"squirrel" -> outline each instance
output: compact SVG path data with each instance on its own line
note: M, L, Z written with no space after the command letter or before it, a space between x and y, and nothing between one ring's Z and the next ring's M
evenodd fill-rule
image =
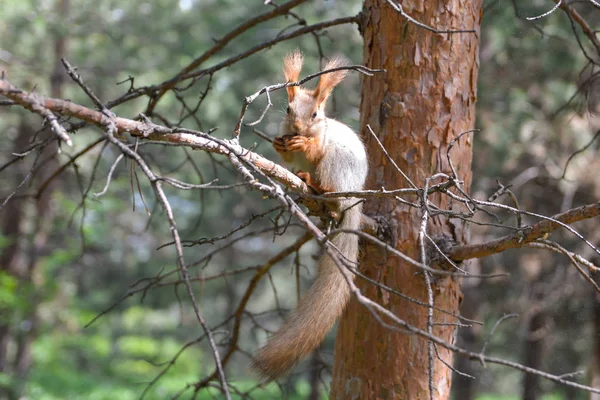
M363 189L367 175L368 163L365 147L357 134L347 125L325 116L325 106L332 89L344 79L349 71L339 70L321 75L319 82L314 90L296 86L287 86L288 103L287 112L280 129L281 136L275 138L273 146L286 162L298 168L297 175L316 193L332 192L359 191ZM300 301L296 311L288 317L283 325L256 354L252 368L264 378L270 381L284 374L301 359L309 355L322 341L344 310L350 298L350 287L333 259L324 252L318 263L318 277ZM342 219L338 227L342 230L359 230L363 205L355 198L344 198L333 201L333 209ZM359 252L357 235L340 231L330 241L340 251L343 259L356 267ZM297 50L284 57L283 70L287 82L297 82L303 63L303 55ZM326 63L325 70L346 66L344 59L335 58Z

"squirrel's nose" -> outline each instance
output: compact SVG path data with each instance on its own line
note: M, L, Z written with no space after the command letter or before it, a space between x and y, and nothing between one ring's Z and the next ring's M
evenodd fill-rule
M294 121L293 123L293 127L296 132L300 132L301 130L301 125L300 121Z

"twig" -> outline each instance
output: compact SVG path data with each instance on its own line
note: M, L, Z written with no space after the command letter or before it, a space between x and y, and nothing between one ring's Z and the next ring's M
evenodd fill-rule
M577 255L567 250L558 244L547 240L542 241L536 242L528 244L528 247L536 248L549 249L555 251L568 257L571 262L581 276L589 283L593 286L597 293L600 293L600 287L595 281L592 277L585 273L585 271L581 268L579 260L584 260L580 255L578 260ZM598 267L592 265L595 271ZM592 263L587 262L586 266L590 267L588 265Z
M596 50L596 54L600 54L600 42L597 37L596 33L589 25L581 15L568 4L561 1L563 0L553 0L558 3L560 8L568 14L573 21L579 25L584 33L592 43Z
M558 0L552 9L540 15L532 17L526 17L527 20L530 21L538 20L546 17L551 14L562 5L562 0Z
M516 233L512 234L480 244L457 245L449 250L448 255L453 261L460 261L473 258L480 258L494 254L513 248L523 247L525 245L543 237L548 234L562 227L567 226L571 232L573 230L565 224L569 224L586 219L594 218L600 215L600 202L595 203L583 206L549 217L544 217L545 219ZM591 248L596 249L590 242Z
M394 167L407 182L413 189L417 189L417 187L412 181L399 167L387 151L387 150L383 145L373 130L370 125L367 125L367 129L368 129L372 136L376 141L382 151L386 157Z
M271 85L264 87L250 96L245 97L238 121L234 130L234 139L239 137L240 132L244 117L249 105L258 98L261 94L265 94L267 98L267 104L260 117L255 121L244 125L251 127L261 122L268 110L272 105L269 93L283 88L303 85L305 83L319 76L341 70L354 70L359 72L368 76L372 76L374 73L385 72L383 69L371 69L361 65L350 65L324 70L310 75L296 82L290 82Z
M176 76L180 76L185 75L193 71L224 48L234 39L259 24L289 12L293 8L305 2L307 0L292 0L280 6L276 6L273 10L269 11L252 18L236 27L216 42L214 46L195 59L178 73ZM158 102L166 92L174 87L177 81L172 79L170 83L162 87L159 93L153 97L148 107L148 112L152 113L154 108Z

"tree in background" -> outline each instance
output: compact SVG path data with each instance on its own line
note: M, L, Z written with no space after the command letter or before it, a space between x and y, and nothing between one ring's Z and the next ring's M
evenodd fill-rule
M361 237L365 254L355 283L350 282L354 297L338 329L331 390L332 398L450 398L451 370L460 376L457 394L478 392L464 383L466 369L451 366L456 355L485 365L500 364L508 369L472 370L480 391L506 392L516 373L528 373L523 390L527 398L566 387L596 392L577 371L586 358L592 335L580 333L592 326L581 307L592 304L595 266L598 205L589 148L595 144L591 118L579 118L569 97L583 91L593 112L597 40L592 28L598 13L592 1L575 5L561 2L545 14L533 5L467 2L463 4L380 1L353 3L292 0L285 3L181 2L177 5L137 2L125 5L60 0L51 8L28 2L7 6L0 51L8 73L0 82L5 117L0 125L8 134L1 151L3 252L0 261L0 387L8 398L89 396L93 389L106 398L187 398L220 393L225 397L318 397L319 382L329 375L324 351L310 358L310 386L294 373L280 386L260 387L248 373L249 356L276 326L301 292L303 269L312 266L310 238L324 244L326 235L298 204L327 219L303 182L277 163L269 142L281 118L272 108L284 103L279 70L283 54L297 46L305 51L308 67L340 51L357 64L361 46L365 67L349 66L354 78L339 88L333 105L340 115L351 115L360 97L349 90L361 72L360 133L368 146L372 165L367 191L351 196L365 199L367 216ZM458 315L461 281L474 282L463 301L470 315ZM544 345L563 350L555 360L542 359ZM54 53L47 55L45 29L55 32ZM475 92L480 100L478 131L473 131ZM23 108L42 116L44 124L40 132L30 132L37 120ZM72 84L55 91L58 76L67 73ZM468 332L478 338L453 344L456 333ZM522 330L509 323L514 312L523 313ZM470 191L471 146L475 146L474 185ZM574 81L587 60L587 75L576 89ZM477 57L480 38L482 67L477 91ZM276 274L275 265L293 265L293 285L287 268ZM511 355L523 347L522 365ZM538 52L540 31L546 51ZM42 83L50 75L50 90Z

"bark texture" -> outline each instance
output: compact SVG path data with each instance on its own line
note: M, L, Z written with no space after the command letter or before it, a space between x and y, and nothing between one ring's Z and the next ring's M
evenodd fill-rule
M474 127L479 38L479 26L481 18L481 0L422 0L400 1L404 12L419 21L437 29L476 30L472 33L439 34L430 32L409 22L385 2L378 0L365 0L361 27L364 39L364 65L371 68L385 68L387 73L363 79L361 103L361 134L367 145L371 167L367 189L408 187L408 183L389 162L367 129L369 125L398 165L417 186L423 187L425 179L438 172L451 173L446 156L449 143L461 133ZM331 399L430 399L428 341L418 336L401 333L381 326L366 308L353 299L341 320L337 335L331 394ZM360 269L365 275L420 301L427 302L427 289L424 277L414 268L370 245L364 245ZM397 249L419 260L418 233L422 215L420 210L399 204L392 199L382 198L367 202L365 214L382 216L397 224ZM379 303L407 322L422 329L427 329L427 308L402 299L358 278L357 284L363 294ZM457 314L461 295L458 281L451 278L433 279L434 305ZM452 161L468 191L471 178L472 134L463 137L452 149ZM468 242L468 233L461 222L437 216L429 220L428 231L430 235L442 234L461 243ZM449 399L452 371L434 356L433 399ZM453 342L454 326L435 325L432 333L449 342ZM435 312L434 323L457 323L455 317ZM429 199L442 208L452 208L448 198L435 195ZM447 363L452 364L452 353L438 346L438 354Z

